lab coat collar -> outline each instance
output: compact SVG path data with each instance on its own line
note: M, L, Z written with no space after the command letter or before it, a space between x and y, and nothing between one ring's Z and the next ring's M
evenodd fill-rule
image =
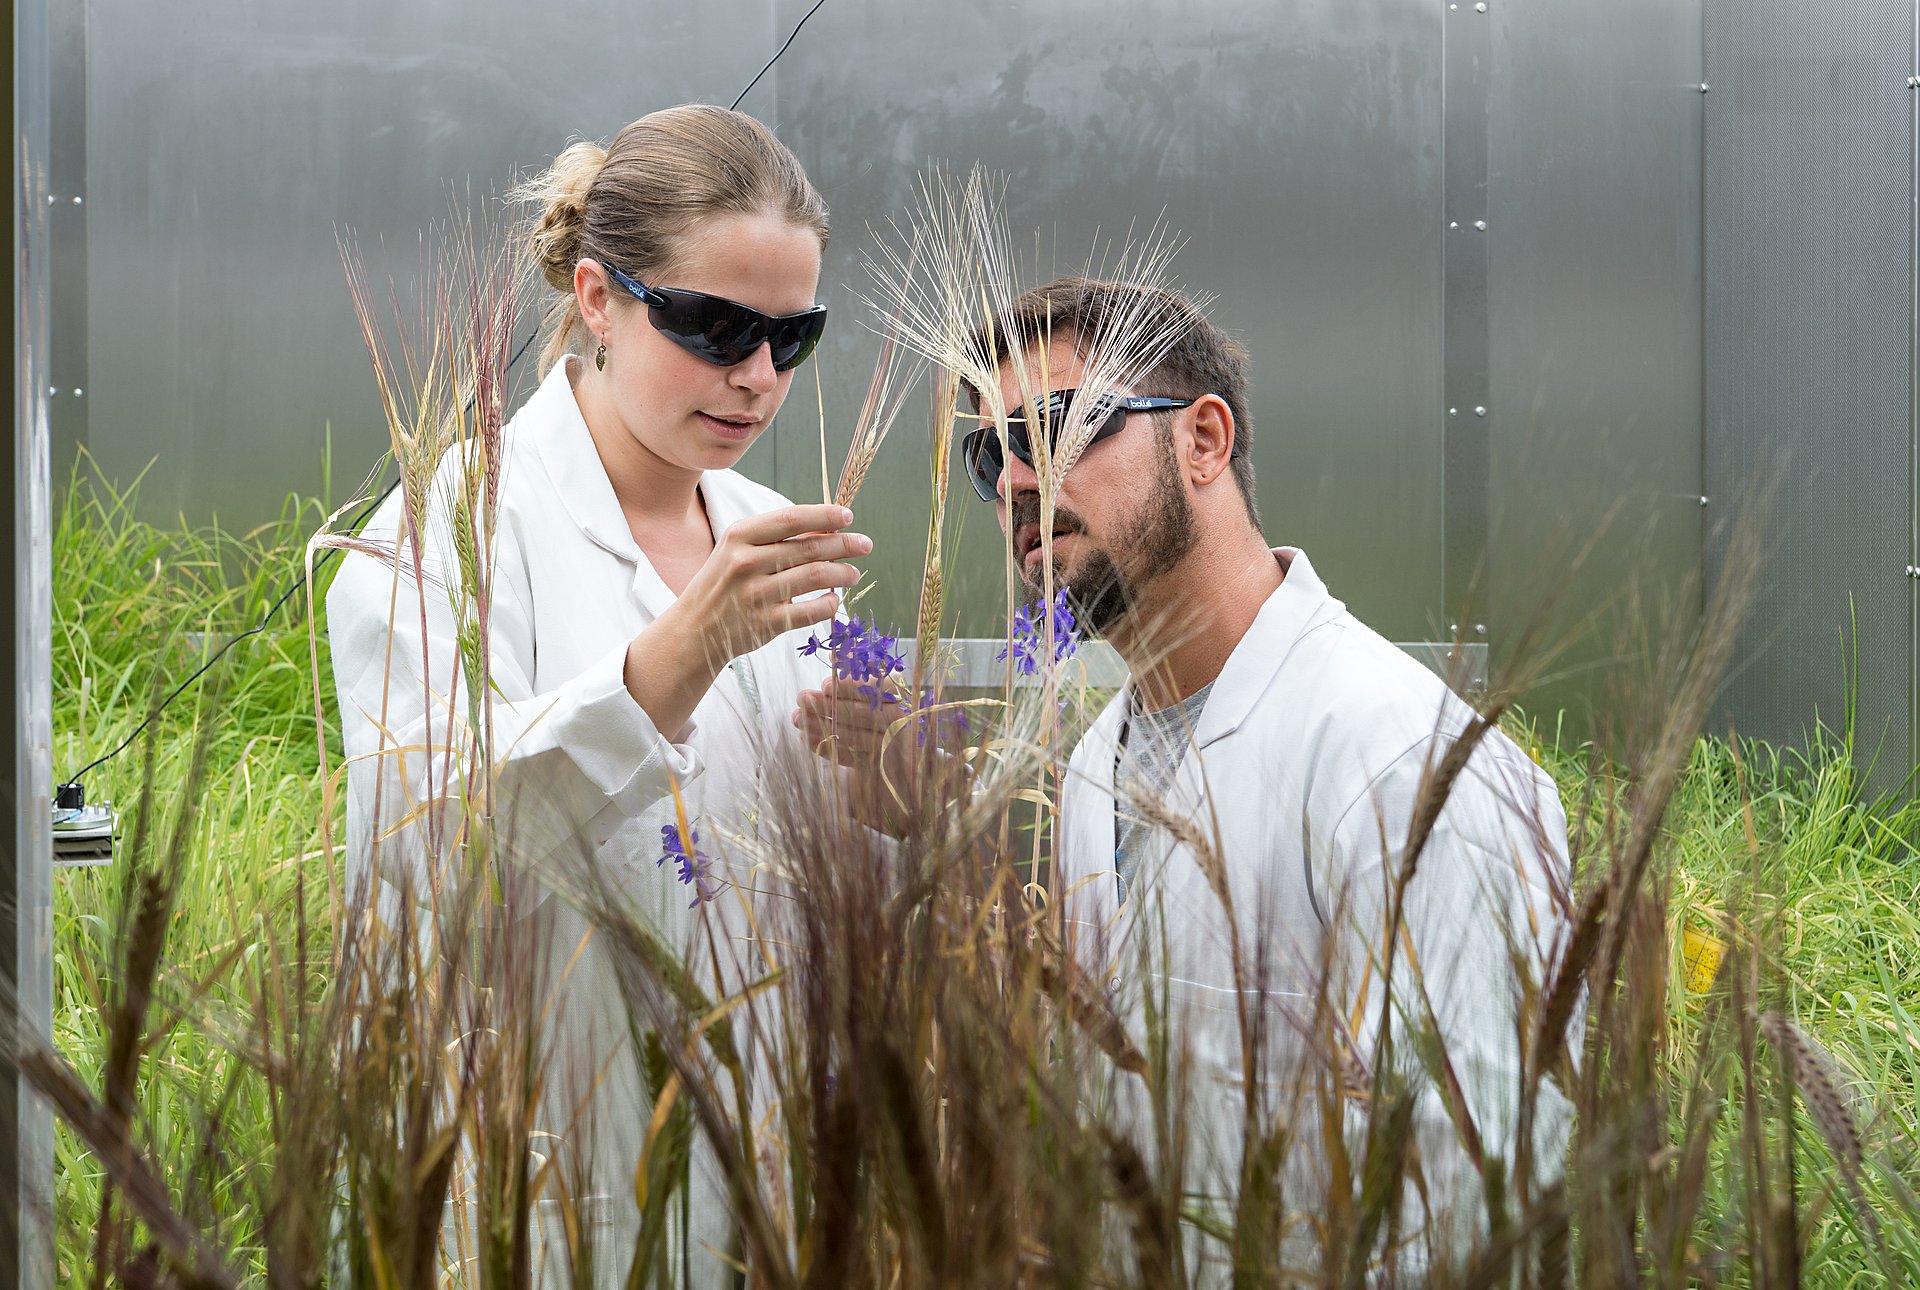
M1345 608L1331 596L1302 549L1278 547L1272 553L1285 572L1282 584L1270 594L1257 616L1230 655L1210 692L1194 734L1194 748L1200 750L1234 733L1273 683L1289 652L1309 626ZM1119 725L1131 703L1116 701L1095 725L1106 739L1117 744Z
M1235 647L1215 683L1195 732L1195 748L1201 749L1234 733L1273 683L1293 646L1311 625L1345 608L1330 595L1303 550L1281 547L1272 551L1285 572L1281 585L1271 593L1250 628Z
M1286 570L1282 585L1272 592L1216 679L1196 729L1192 747L1183 758L1176 777L1193 808L1206 799L1205 777L1200 754L1205 748L1236 732L1275 681L1293 647L1310 628L1345 612L1343 603L1332 597L1302 550L1274 547L1273 554ZM1116 810L1115 768L1122 724L1131 708L1131 680L1090 725L1075 756L1075 773L1081 780L1071 809L1095 839L1113 838ZM1111 882L1111 865L1095 865L1087 871L1095 876L1085 890L1075 893L1077 918L1106 935L1114 932L1133 905L1118 906ZM1142 856L1142 873L1152 861Z
M595 543L624 560L639 561L642 557L575 398L570 373L579 356L569 354L551 369L524 407L521 415L528 418L538 450L563 505L576 526Z
M590 540L620 558L641 566L640 590L651 612L660 613L673 596L658 580L634 538L575 397L570 374L572 365L584 360L569 354L549 372L523 408L542 460L572 521ZM755 513L754 501L729 470L704 472L699 486L716 539L735 523Z

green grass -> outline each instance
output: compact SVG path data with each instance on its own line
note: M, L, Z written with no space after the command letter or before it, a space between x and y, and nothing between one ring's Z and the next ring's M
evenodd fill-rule
M324 930L327 884L319 834L321 801L304 596L295 596L269 630L232 649L205 684L189 689L158 718L150 733L158 802L175 802L197 729L208 726L210 771L162 971L160 1009L204 990L191 1022L172 1031L141 1064L142 1141L174 1178L197 1178L207 1227L247 1251L270 1158L265 1088L237 1053L247 1042L255 957L290 940L301 877ZM97 477L77 476L62 505L54 544L53 747L56 777L64 778L123 740L146 717L154 700L190 674L219 642L253 625L299 568L304 537L322 518L315 504L290 502L277 522L243 535L212 527L159 527L134 518L132 487L119 492ZM104 981L115 965L123 865L56 871L54 879L54 1035L57 1046L95 1088L105 1056ZM56 1129L57 1256L63 1285L88 1266L100 1191L99 1166L62 1126ZM89 801L116 800L129 808L138 797L147 736L85 778ZM205 979L224 953L238 946L241 957L213 979Z
M197 1221L254 1276L261 1272L259 1208L273 1163L266 1088L247 1060L258 957L288 948L303 895L314 929L326 928L329 856L324 855L305 596L297 597L270 631L239 645L217 671L217 686L192 688L158 719L150 736L158 801L175 801L197 732L210 738L210 774L163 963L157 1008L193 1001L188 1018L142 1059L137 1132ZM1884 1213L1898 1210L1920 1132L1920 870L1901 841L1920 832L1920 807L1858 805L1855 768L1843 743L1820 741L1804 754L1702 739L1666 824L1675 899L1670 918L1706 930L1734 921L1770 949L1780 1003L1825 1045L1842 1071L1880 1168L1869 1172L1868 1194ZM205 655L192 634L219 639L252 625L299 566L303 541L322 516L316 503L290 501L279 521L248 534L139 521L127 490L81 475L63 503L55 543L54 770L61 778L122 740ZM105 1053L104 1000L117 957L123 867L59 871L55 878L54 1039L82 1076L97 1088ZM1808 1248L1807 1283L1825 1286L1920 1284L1920 1240L1910 1219L1886 1222L1883 1233L1896 1280L1881 1271L1804 1115L1795 1141L1804 1147L1801 1196L1816 1209ZM63 1128L57 1130L56 1218L62 1283L84 1280L102 1184L99 1165ZM1595 788L1588 750L1545 741L1539 752L1572 807ZM86 777L90 798L133 802L139 791L144 741ZM1702 1011L1677 971L1669 999L1676 1042L1685 1043ZM318 667L332 705L324 638Z
M1858 771L1845 740L1817 730L1808 748L1782 750L1756 741L1701 738L1666 819L1667 853L1673 876L1671 923L1711 935L1751 938L1767 948L1765 964L1780 1006L1824 1045L1837 1067L1869 1144L1869 1195L1879 1208L1911 1207L1920 1145L1920 868L1906 841L1920 835L1920 805L1863 801ZM1911 1219L1886 1225L1882 1233L1896 1278L1883 1276L1861 1224L1853 1216L1817 1132L1803 1111L1795 1118L1799 1141L1813 1163L1801 1180L1822 1208L1807 1245L1808 1284L1839 1286L1920 1285L1920 1236ZM1557 746L1549 739L1535 750L1559 783L1570 812L1593 787L1590 748ZM1671 998L1676 1044L1692 1038L1704 1004L1676 962Z

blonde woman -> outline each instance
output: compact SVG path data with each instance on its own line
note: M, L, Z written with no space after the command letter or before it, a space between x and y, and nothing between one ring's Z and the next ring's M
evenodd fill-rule
M576 143L533 185L532 256L555 294L539 386L508 424L493 546L489 677L500 833L522 873L577 868L584 857L669 945L697 961L704 922L740 894L726 891L725 840L751 815L761 757L790 731L799 694L826 681L827 662L798 651L810 629L832 617L871 545L839 506L797 506L732 469L771 425L826 321L816 293L828 228L825 207L792 154L758 121L717 107L685 106L651 114L624 128L607 147ZM446 691L457 651L445 592L396 589L392 565L358 554L344 561L327 605L348 757L350 873L426 891L433 862L404 826L419 794L393 750L445 743L445 704L423 705L421 695ZM591 1181L577 1205L607 1276L623 1284L638 1222L633 1171L649 1118L619 983L580 909L540 892L524 925L542 947L556 1011L546 1073L552 1151L567 1153ZM673 1264L697 1284L725 1281L729 1230L723 1191L697 1158ZM366 528L369 538L393 540L401 511L397 498ZM677 836L682 808L699 840Z

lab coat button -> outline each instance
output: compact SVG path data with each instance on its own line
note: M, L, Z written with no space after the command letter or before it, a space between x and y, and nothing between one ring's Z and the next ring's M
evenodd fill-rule
M1122 979L1118 976L1114 976L1108 983L1108 987L1110 991L1118 992L1122 985Z

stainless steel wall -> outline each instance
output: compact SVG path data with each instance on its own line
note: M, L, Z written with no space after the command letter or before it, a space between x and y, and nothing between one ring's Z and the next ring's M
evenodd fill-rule
M1817 719L1836 731L1846 721L1846 683L1858 660L1858 748L1863 759L1877 755L1875 787L1896 787L1914 761L1914 614L1916 581L1914 371L1916 134L1917 10L1913 0L1855 0L1811 7L1774 0L1708 0L1707 193L1707 493L1730 503L1755 486L1778 480L1758 601L1721 714L1749 734L1793 741ZM1717 574L1727 555L1716 531L1710 557Z
M1335 590L1393 637L1425 640L1441 608L1440 435L1433 411L1440 379L1441 6L1428 0L1289 1L1220 0L1181 9L1139 0L961 5L830 0L780 67L778 122L834 206L838 230L827 276L851 281L863 225L909 202L916 170L930 159L983 163L1010 176L1009 218L1017 238L1043 234L1042 275L1080 269L1093 238L1164 219L1191 239L1177 264L1184 283L1220 295L1213 317L1245 342L1254 357L1254 459L1268 536L1306 547ZM990 634L1004 614L991 514L979 507L964 538L963 632ZM826 353L830 405L850 417L863 390L867 347L840 345ZM925 490L924 453L896 450L868 495L916 500ZM925 517L906 504L867 519L882 538L918 555ZM818 492L817 451L781 454L780 483L795 495ZM917 565L901 560L891 580L901 607L917 581ZM783 28L805 11L803 0L780 0Z
M149 511L247 523L273 513L286 490L316 490L329 429L338 479L350 485L378 454L384 438L341 272L335 232L351 230L368 244L373 273L403 273L415 263L420 229L445 216L451 193L499 191L577 136L606 137L639 112L686 99L735 93L769 53L772 4L732 2L724 22L685 6L420 2L401 4L220 0L177 6L101 0L85 5L85 193L59 193L58 218L86 217L86 380L61 380L60 411L86 406L85 437L109 473L126 480L153 461L143 499ZM72 289L72 276L61 274L55 300Z
M1561 651L1533 706L1642 703L1633 690L1632 655L1653 645L1642 630L1669 613L1689 632L1698 612L1702 530L1701 481L1702 14L1700 0L1532 0L1491 5L1489 237L1491 248L1488 612L1509 646L1522 624L1541 614ZM1593 553L1576 571L1572 561L1589 546Z
M1659 43L1687 21L1638 2L1630 32L1561 0L1481 9L1438 0L1217 0L1183 7L1137 0L942 5L926 0L829 0L746 104L793 144L834 209L827 296L840 318L819 358L831 425L852 419L873 347L851 323L864 229L905 206L924 163L984 163L1010 175L1015 234L1039 238L1038 273L1079 268L1093 239L1164 219L1192 239L1178 262L1185 284L1219 294L1215 316L1253 350L1255 457L1268 536L1304 546L1356 611L1398 640L1444 636L1477 580L1491 640L1502 632L1500 588L1533 575L1487 557L1488 537L1536 550L1541 533L1600 497L1698 491L1669 461L1698 456L1697 353L1685 341L1686 222L1698 201L1676 54ZM374 271L403 270L451 188L498 189L578 135L604 137L638 113L688 98L727 101L807 10L807 0L730 5L724 17L651 1L633 6L462 4L299 6L288 0L203 0L190 9L95 0L84 8L84 252L57 292L85 283L84 369L65 399L60 448L85 439L111 475L128 479L152 458L145 507L240 524L271 513L286 490L316 490L329 430L337 497L384 443L333 246L337 227L387 243ZM903 619L919 574L924 458L909 422L869 483L862 521L884 545L875 608ZM804 377L774 438L748 459L747 471L804 497L819 488L813 392ZM1000 575L982 509L963 534L962 633L997 630ZM1698 558L1683 537L1659 549L1654 573L1678 579ZM1492 222L1477 244L1446 228L1470 209ZM1462 389L1485 401L1491 415L1462 430Z

